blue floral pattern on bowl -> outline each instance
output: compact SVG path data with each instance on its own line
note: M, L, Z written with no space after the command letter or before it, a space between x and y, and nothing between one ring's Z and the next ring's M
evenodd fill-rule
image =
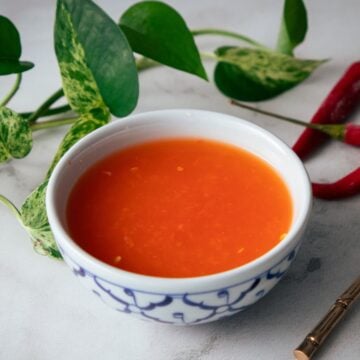
M82 283L101 299L106 304L120 312L134 315L140 319L168 324L185 325L199 324L217 320L234 314L245 309L256 302L262 297L269 292L284 274L290 265L296 254L297 247L282 260L268 270L252 278L230 286L209 291L185 293L162 293L148 292L127 287L106 280L96 275L79 265L62 250L64 259L72 269L74 274L80 279Z

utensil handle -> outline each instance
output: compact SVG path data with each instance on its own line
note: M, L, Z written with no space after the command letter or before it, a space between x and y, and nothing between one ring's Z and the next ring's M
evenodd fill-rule
M355 281L335 302L328 312L312 331L308 334L304 340L294 352L294 355L297 360L308 360L312 358L315 353L319 348L338 323L344 316L348 309L354 304L356 300L360 298L360 275Z

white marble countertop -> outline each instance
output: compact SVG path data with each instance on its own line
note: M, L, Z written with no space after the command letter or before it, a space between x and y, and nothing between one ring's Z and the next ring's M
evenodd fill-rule
M359 273L360 248L359 223L360 197L349 200L330 202L316 200L308 229L300 253L286 276L270 294L250 309L226 320L205 325L186 328L145 323L107 308L80 286L67 267L62 263L37 255L33 250L26 234L6 208L0 207L0 359L23 360L97 359L218 360L286 360L292 358L292 350L326 311L335 299ZM300 86L273 100L259 104L264 108L302 119L309 119L348 64L359 59L359 23L360 3L356 0L319 0L307 1L310 27L306 43L298 47L297 56L332 59ZM52 42L55 1L39 0L3 0L1 11L15 22L22 35L23 59L33 61L36 65L35 69L25 74L21 89L10 105L18 111L32 110L61 85ZM231 107L212 84L168 68L157 68L141 74L141 96L136 112L165 108L199 108L234 114L254 122L268 129L291 145L302 129ZM214 1L168 1L179 10L192 28L209 27L223 27L245 33L269 45L275 44L282 5L282 1ZM35 133L33 150L27 158L0 165L0 192L19 205L33 188L41 181L58 144L66 128ZM359 165L359 150L334 142L306 164L312 179L325 181L333 180ZM360 304L358 304L319 354L317 360L354 360L360 358ZM133 1L100 0L100 4L116 19ZM206 37L199 39L199 46L209 51L219 44L235 44L230 40ZM0 98L4 95L12 83L14 77L1 77L0 82Z

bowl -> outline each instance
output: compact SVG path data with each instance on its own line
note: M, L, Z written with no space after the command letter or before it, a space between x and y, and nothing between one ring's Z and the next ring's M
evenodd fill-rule
M302 163L292 150L284 143L266 130L242 119L224 114L199 110L180 109L155 111L133 115L113 122L89 134L72 147L63 157L56 166L49 181L46 197L46 203L49 222L61 254L76 276L90 291L115 310L145 320L169 324L186 325L200 324L217 320L241 311L254 304L265 295L279 282L294 259L300 245L302 235L306 226L310 211L312 197L309 179ZM136 144L152 140L173 137L191 137L212 139L235 145L250 151L271 164L278 172L288 186L293 202L293 220L287 236L277 245L262 256L244 265L231 270L211 275L187 278L165 278L142 275L122 270L106 264L90 255L77 245L69 235L65 213L68 196L77 179L93 164L115 151Z

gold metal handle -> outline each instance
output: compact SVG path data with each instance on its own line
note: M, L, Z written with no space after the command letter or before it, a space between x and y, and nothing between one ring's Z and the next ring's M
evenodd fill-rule
M322 320L317 325L306 337L296 350L294 350L294 355L297 360L310 360L325 340L335 327L337 323L341 320L347 311L356 300L360 298L360 277L358 277L354 283L339 297Z

